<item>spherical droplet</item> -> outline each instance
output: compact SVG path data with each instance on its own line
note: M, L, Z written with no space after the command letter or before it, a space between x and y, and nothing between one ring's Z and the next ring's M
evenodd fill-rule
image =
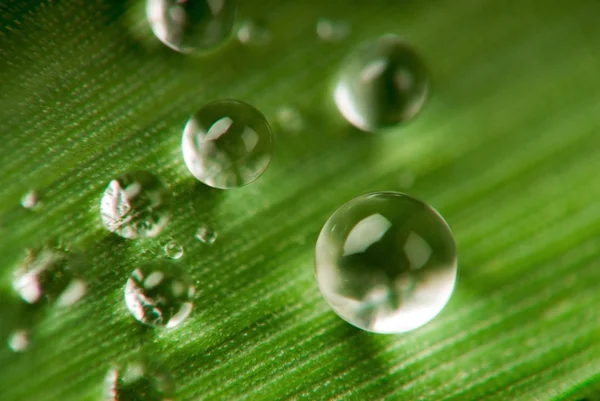
M31 209L35 208L38 204L38 195L36 191L34 190L30 190L22 196L20 202L22 206L23 207L27 209Z
M272 151L272 139L271 128L262 113L250 105L243 102L232 100L220 100L208 104L190 118L183 132L182 145L183 156L188 169L198 180L212 187L225 189L247 185L257 179L266 169L270 163Z
M195 290L189 277L183 272L168 262L155 261L146 264L134 270L127 281L125 288L125 299L128 309L137 320L150 326L172 328L183 322L189 315L192 309Z
M217 237L217 232L207 226L202 226L197 229L195 236L198 240L206 244L210 245L214 243L216 241Z
M361 130L373 132L410 120L420 111L427 97L429 80L427 71L421 60L411 47L398 37L391 35L386 35L377 39L364 43L343 62L334 91L334 99L341 114L352 124Z
M169 240L163 247L165 253L169 258L174 259L180 259L184 254L184 249L182 245L177 242L173 240Z
M147 0L147 18L154 33L164 44L177 51L185 53L210 49L224 42L230 35L232 31L237 7L234 0Z
M43 299L59 307L72 305L85 295L87 288L86 283L75 274L71 266L71 260L68 254L64 251L47 246L37 248L27 249L25 259L15 268L13 280L13 287L23 300L31 304L37 303Z
M343 205L328 219L319 236L316 248L316 276L319 287L325 299L338 315L348 322L364 330L380 333L399 333L415 329L433 319L447 303L453 291L457 273L457 256L454 238L444 219L430 206L405 194L393 192L377 192L360 196Z
M18 330L12 333L11 333L8 339L8 345L11 350L15 352L23 352L28 348L29 344L29 333L25 330Z
M104 388L104 397L105 401L170 401L175 391L175 385L170 375L166 370L156 367L150 367L148 364L141 361L130 361L130 362L115 366L109 369L105 377Z
M166 189L157 177L145 171L136 171L122 176L111 181L105 190L102 198L100 207L102 221L105 228L125 238L132 239L150 237L154 237L160 233L167 223L170 215L168 207L170 196Z

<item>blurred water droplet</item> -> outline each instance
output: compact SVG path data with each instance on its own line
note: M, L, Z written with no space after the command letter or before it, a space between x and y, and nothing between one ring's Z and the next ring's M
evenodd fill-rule
M247 103L233 100L220 100L208 104L190 118L183 132L182 145L183 156L188 169L198 180L212 187L224 189L243 186L256 180L266 169L270 163L272 151L272 139L271 128L262 113Z
M207 226L203 226L198 228L196 232L195 237L202 242L209 245L213 244L216 241L217 237L217 232Z
M318 20L316 28L317 34L321 40L328 42L338 42L346 38L350 33L350 24L344 21L336 21L324 18Z
M290 106L283 106L277 110L276 115L276 123L280 126L282 130L292 133L297 133L302 131L305 127L305 123L304 119L298 110Z
M158 236L167 223L170 215L168 207L170 199L169 193L156 176L144 171L129 173L111 181L105 190L100 205L101 216L104 227L110 231L125 238L132 239Z
M225 41L230 35L232 31L237 7L233 0L147 0L147 18L154 33L164 44L177 51L186 53L214 48Z
M18 330L12 333L11 333L8 339L8 345L11 350L15 352L23 352L28 348L29 344L29 333L25 330Z
M121 365L110 368L105 376L104 387L104 397L105 401L167 401L171 400L175 391L175 385L170 374L166 370L156 367L150 367L149 364L139 361L131 361Z
M169 240L163 247L164 251L167 256L172 259L180 259L184 254L184 249L182 245L177 242L173 240Z
M237 33L237 37L240 42L244 44L259 45L265 45L271 42L272 38L271 32L269 30L264 24L255 21L247 20L242 23L239 28Z
M428 91L428 74L424 65L412 48L399 38L393 35L387 35L364 43L343 62L334 92L334 99L341 114L352 124L361 130L373 132L410 120L420 111L426 99Z
M36 191L34 190L30 190L22 196L20 202L22 206L23 207L27 209L31 209L35 208L38 204L38 195Z
M84 296L86 291L85 283L74 275L71 258L65 251L47 246L33 249L27 249L25 258L15 269L13 281L13 287L24 301L33 304L45 298L49 302L61 307L72 305Z
M156 261L145 264L134 270L127 281L125 288L125 299L128 309L137 320L150 326L172 328L183 322L189 315L192 309L195 290L189 277L184 272L167 262Z
M404 190L410 189L414 185L416 178L414 173L410 171L404 171L399 175L398 179L398 183L401 189Z

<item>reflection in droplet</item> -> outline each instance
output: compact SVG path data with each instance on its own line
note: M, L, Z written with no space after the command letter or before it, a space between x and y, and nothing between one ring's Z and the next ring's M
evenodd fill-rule
M189 170L198 180L212 187L224 189L243 186L256 180L266 169L270 163L272 150L272 139L271 128L263 115L256 109L248 104L233 100L220 100L208 104L191 117L184 130L182 141L182 149L185 162Z
M18 330L10 334L7 342L10 349L15 352L23 352L28 348L29 344L29 333L25 330Z
M146 264L134 270L127 281L125 288L125 300L128 308L132 315L139 321L150 326L172 328L183 322L189 315L192 309L195 290L189 277L184 272L167 262L155 261Z
M348 37L350 33L350 24L344 21L336 21L325 18L322 18L318 20L316 27L317 34L322 41L329 42L338 42Z
M271 42L272 38L271 33L265 24L254 21L248 20L242 23L239 28L237 32L237 37L240 42L244 44L259 45L265 45Z
M110 368L105 377L104 386L104 401L171 401L175 391L175 385L169 373L165 370L154 366L150 367L147 363L140 361L132 361Z
M122 176L111 181L105 190L102 198L100 208L102 221L105 228L125 238L132 239L158 236L167 223L170 213L168 208L170 199L170 195L157 177L145 171L136 171Z
M230 35L233 28L236 11L235 0L147 0L147 17L154 34L166 45L179 52L188 52L211 49L224 42Z
M76 302L84 296L87 288L85 282L77 277L73 271L69 254L62 250L47 246L37 248L27 249L25 259L15 267L13 281L13 287L25 302L33 304L45 299L59 307L70 306Z
M449 300L454 287L457 271L456 247L452 233L442 217L427 204L403 194L392 192L378 192L357 197L339 208L327 221L318 238L316 250L316 276L319 287L325 299L340 317L359 328L379 333L397 333L412 330L428 322L438 314Z
M374 40L364 43L343 62L334 91L334 99L341 114L352 124L361 130L373 132L410 120L420 111L427 97L429 80L426 68L416 53L401 39L392 35L386 35Z
M36 207L38 203L38 195L36 191L34 190L30 190L22 196L20 202L22 206L23 207L27 209L32 209Z
M165 253L169 258L174 259L179 259L183 256L184 252L184 250L183 246L174 240L169 240L163 247Z
M207 226L202 226L197 229L195 236L198 240L206 244L210 245L214 243L216 241L217 237L217 232Z

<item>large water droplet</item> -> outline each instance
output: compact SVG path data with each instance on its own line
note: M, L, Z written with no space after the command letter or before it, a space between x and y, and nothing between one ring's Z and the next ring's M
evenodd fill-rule
M177 326L188 317L192 309L195 290L189 277L183 272L168 262L155 261L144 265L134 270L127 281L125 288L125 299L128 309L137 320L150 326L171 328Z
M328 219L319 236L316 248L316 276L319 287L325 299L340 317L359 328L378 333L397 333L412 330L428 322L438 314L449 300L453 290L457 273L457 256L454 238L444 219L430 206L407 195L393 192L378 192L360 196L343 205Z
M336 21L325 18L322 18L318 20L316 28L317 34L322 41L329 42L338 42L346 38L350 33L350 26L347 22L341 21Z
M224 42L231 35L236 12L236 5L234 0L147 0L147 17L154 33L164 44L179 52L189 52L210 49Z
M87 289L85 282L76 276L71 265L72 261L69 255L64 251L48 246L27 250L25 258L15 269L13 281L13 287L25 302L33 304L45 299L59 307L72 305L84 296Z
M206 105L190 118L183 132L182 147L185 162L190 172L202 182L212 187L224 189L243 186L256 180L266 169L270 163L272 151L272 139L271 128L262 113L250 105L243 102L232 100L219 100Z
M151 367L146 363L139 361L130 361L128 363L113 367L106 373L105 380L104 397L105 401L166 401L170 400L174 393L175 387L173 380L166 370L155 367Z
M170 196L166 189L157 177L145 171L139 171L129 173L111 181L105 190L100 204L101 216L104 227L122 237L131 239L149 237L154 237L160 233L167 223L170 215L168 207Z
M29 333L25 330L18 330L12 333L11 333L9 337L7 342L10 349L15 352L23 352L28 348L29 344Z
M341 114L352 124L362 130L374 132L410 120L420 111L426 99L428 91L428 74L424 65L416 53L401 39L392 35L385 35L375 40L364 43L344 61L340 70L334 93L334 99Z
M30 190L22 196L20 202L23 207L27 209L31 209L35 208L38 204L38 195L36 191L34 190Z
M200 241L206 244L210 245L214 243L216 241L217 237L217 232L212 229L208 226L203 226L198 228L195 234L195 237Z

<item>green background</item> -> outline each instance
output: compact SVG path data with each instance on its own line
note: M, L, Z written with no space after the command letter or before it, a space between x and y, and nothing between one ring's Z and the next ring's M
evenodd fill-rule
M31 346L22 354L0 347L0 401L95 400L101 396L103 378L110 364L142 355L165 366L174 375L178 400L263 399L446 400L595 400L592 389L600 378L600 204L600 133L600 3L592 0L426 1L243 1L238 20L252 19L269 28L271 43L243 45L234 39L209 54L190 56L173 52L152 37L139 2L99 0L44 1L0 0L0 335L3 343L14 328L31 327ZM320 297L313 274L314 243L324 221L341 203L371 190L400 190L429 202L444 215L456 235L461 273L454 296L441 314L428 325L405 335L380 336L356 330L337 317ZM185 247L185 255L175 263L192 274L198 291L193 312L182 326L169 331L144 328L129 315L122 297L126 277L137 264L163 255L157 240L126 241L102 229L99 216L99 199L108 182L121 173L142 168L159 176L174 194L173 218L160 238L172 237ZM360 133L341 120L331 101L331 80L344 56L361 41L394 32L410 41L421 54L432 74L432 97L412 123L377 135ZM181 132L189 115L209 101L222 98L245 100L260 109L275 127L275 151L271 166L258 181L242 189L222 191L202 187L187 171L180 152ZM60 239L86 258L87 295L71 308L35 310L22 306L11 288L12 270L26 248L51 239ZM320 17L350 23L350 36L335 44L318 39L315 26ZM276 123L281 106L290 106L301 114L305 126L296 133ZM219 235L212 247L198 242L193 235L201 224L213 227ZM24 210L19 198L31 188L38 189L41 204L37 210Z

